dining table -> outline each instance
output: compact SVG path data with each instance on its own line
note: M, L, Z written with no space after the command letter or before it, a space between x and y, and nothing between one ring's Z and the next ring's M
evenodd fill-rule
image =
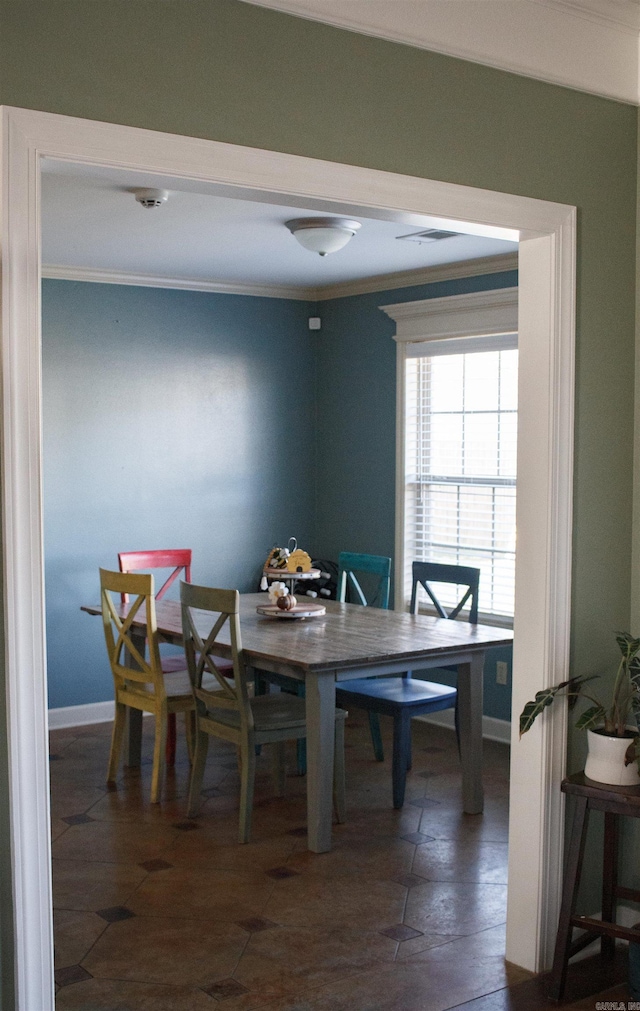
M302 619L270 617L256 611L268 599L265 593L240 594L240 615L243 656L248 667L284 675L305 683L307 731L307 837L309 850L320 853L331 850L332 820L332 798L336 684L353 679L414 672L441 667L457 666L459 748L462 774L462 798L464 813L477 815L483 811L482 752L483 674L486 650L512 644L513 632L507 628L364 606L325 600L326 613ZM182 645L181 605L176 601L164 599L156 602L157 630L162 641ZM130 709L128 764L140 764L141 713ZM226 625L216 643L215 653L227 658L232 655ZM195 621L204 639L212 625L212 616L202 611ZM134 623L143 643L145 634L144 613L140 612ZM100 605L82 605L89 614L100 614Z

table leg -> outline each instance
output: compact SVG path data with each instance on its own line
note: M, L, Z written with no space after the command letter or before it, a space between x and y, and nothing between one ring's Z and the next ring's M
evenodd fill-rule
M484 801L482 778L482 726L483 704L483 674L485 653L474 653L468 663L459 663L458 668L458 696L459 738L462 776L463 809L466 814L482 814Z
M307 762L307 800L308 848L316 853L328 852L331 848L333 775L335 728L335 679L328 674L320 675L309 674L306 678Z

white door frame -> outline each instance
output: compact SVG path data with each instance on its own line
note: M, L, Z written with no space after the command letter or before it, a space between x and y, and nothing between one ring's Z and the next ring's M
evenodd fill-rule
M2 516L5 643L17 1004L20 1011L54 1008L52 943L42 517L40 267L40 161L48 156L80 163L108 165L198 181L237 196L239 188L253 197L322 208L328 199L351 215L390 216L411 224L413 215L429 214L450 229L456 222L475 223L480 234L520 234L519 317L520 374L519 457L528 461L519 478L513 708L516 713L533 693L566 677L569 653L572 520L575 260L575 208L539 200L280 153L7 107L2 110L2 195L0 205L2 266L1 403L2 427ZM507 958L536 972L548 967L558 913L563 851L563 799L558 786L565 770L566 718L560 707L554 707L520 743L514 730L511 773L510 859Z

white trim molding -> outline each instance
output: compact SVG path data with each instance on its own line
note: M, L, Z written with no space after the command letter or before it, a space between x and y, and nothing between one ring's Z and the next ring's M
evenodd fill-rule
M373 211L408 221L428 214L449 229L519 238L519 320L521 379L520 456L527 461L519 503L513 691L515 711L531 694L568 676L572 524L574 332L576 208L526 197L275 152L8 107L2 110L2 175L0 236L2 259L1 481L6 683L11 814L9 831L12 860L17 1011L52 1011L54 1004L51 912L41 470L40 165L45 157L207 182L216 193L282 202L288 198L322 209L329 202L348 217ZM509 901L507 959L536 972L549 966L558 911L563 849L563 805L560 784L566 765L566 721L560 707L554 707L512 751Z
M48 714L48 724L49 730L56 730L109 722L114 719L115 704L113 700L49 709Z
M405 0L393 3L386 0L292 0L243 0L250 3L360 33L490 66L517 74L635 104L640 102L638 75L640 14L636 0L471 0Z
M482 738L509 745L511 741L511 722L493 717L483 715L482 722ZM432 714L419 716L414 718L423 722L443 727L447 729L455 730L455 718L453 710L444 710Z
M42 278L52 279L112 284L203 292L303 300L315 300L315 289L309 289L292 286L242 283L232 283L223 281L198 278L184 278L106 269L57 265L42 265Z
M395 340L401 343L410 342L444 340L459 337L489 335L516 332L518 328L518 287L507 288L380 306L381 310L396 322Z
M518 253L507 253L489 257L480 257L475 259L383 275L365 279L339 283L316 289L318 300L323 300L414 286L431 284L469 277L481 276L518 270Z
M517 269L517 254L511 253L395 273L359 280L347 281L320 287L297 287L293 286L226 282L222 280L171 277L95 268L43 264L41 273L43 278L152 287L193 291L317 301L406 287L430 284L462 278L493 274Z

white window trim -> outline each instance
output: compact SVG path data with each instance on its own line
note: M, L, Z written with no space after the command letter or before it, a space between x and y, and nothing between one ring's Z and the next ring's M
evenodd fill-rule
M489 336L518 332L518 287L501 289L378 307L396 322L397 367L396 418L396 467L394 589L394 608L401 611L405 606L403 584L405 534L404 509L405 463L405 396L406 360L415 354L415 345L474 336Z

